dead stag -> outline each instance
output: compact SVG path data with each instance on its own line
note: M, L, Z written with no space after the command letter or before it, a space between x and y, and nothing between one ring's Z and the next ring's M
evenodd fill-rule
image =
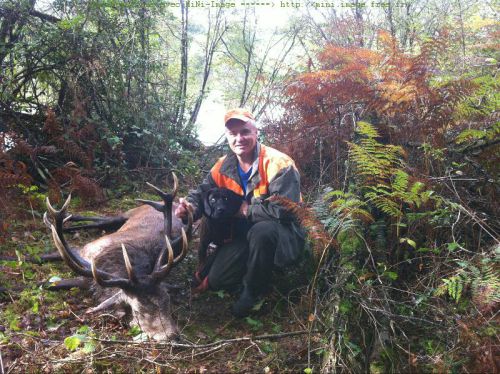
M130 308L132 319L149 338L156 340L170 339L178 335L178 329L172 319L168 286L165 280L172 268L186 256L189 238L192 231L192 216L189 217L186 229L178 218L172 216L172 211L176 205L173 201L177 191L177 179L174 173L174 193L168 194L151 185L163 200L163 203L137 199L145 204L130 210L119 216L108 219L88 217L88 220L98 221L98 224L84 225L84 228L92 227L101 228L109 227L109 223L124 222L117 231L101 237L87 244L82 248L77 250L69 246L63 234L64 223L73 219L67 212L71 197L70 195L59 211L54 209L47 198L47 208L52 220L44 213L44 222L51 230L54 243L61 257L77 274L93 279L95 294L100 304L87 312L96 312L117 304L126 304ZM176 233L177 237L171 241L172 233ZM74 221L86 220L82 216Z

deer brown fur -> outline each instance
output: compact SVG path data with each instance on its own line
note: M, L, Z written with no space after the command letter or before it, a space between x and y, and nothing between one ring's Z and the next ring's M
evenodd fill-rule
M119 217L125 222L117 231L103 236L87 244L80 249L70 248L63 235L63 224L72 218L67 213L70 197L60 210L55 210L47 199L47 206L51 219L45 214L44 221L51 229L54 242L62 258L78 274L93 278L95 294L100 304L88 312L95 312L116 304L126 304L130 309L133 323L138 325L149 338L157 340L165 340L177 336L178 330L172 319L166 278L172 267L181 261L186 254L188 236L191 236L192 220L191 216L185 230L181 221L171 214L175 206L173 201L177 187L177 181L174 175L175 186L173 194L167 194L155 188L164 201L163 203L141 200L145 204L126 212Z

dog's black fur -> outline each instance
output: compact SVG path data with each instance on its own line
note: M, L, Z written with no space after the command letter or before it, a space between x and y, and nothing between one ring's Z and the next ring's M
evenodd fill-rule
M210 243L217 245L221 245L232 238L232 221L235 215L239 210L243 201L243 196L239 195L228 189L222 188L213 188L206 191L202 194L203 200L203 217L200 224L200 243L198 251L200 264L204 264L207 256L207 250Z

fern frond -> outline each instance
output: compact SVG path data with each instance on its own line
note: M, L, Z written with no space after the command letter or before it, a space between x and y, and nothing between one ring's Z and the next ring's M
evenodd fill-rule
M312 245L312 253L315 260L318 261L324 252L328 251L336 245L335 241L328 233L325 228L325 227L315 214L313 210L307 207L297 203L285 197L277 195L273 195L266 200L266 201L278 203L282 207L304 228L305 228Z
M376 138L380 137L379 133L378 132L373 125L363 121L358 121L356 125L357 125L357 127L356 131L361 135L365 136L369 138Z
M498 266L497 262L489 262L489 259L487 263L482 263L477 266L473 263L469 262L458 262L462 268L457 271L456 275L442 279L443 287L446 287L446 292L455 302L459 302L465 289L470 289L472 301L476 304L478 308L484 312L494 310L500 302L500 278ZM436 295L443 294L442 292L436 292ZM437 289L442 291L442 287Z
M455 277L448 278L443 279L443 283L446 285L446 289L449 296L457 303L460 301L464 287L465 282L464 281L460 276L453 276Z
M397 170L395 174L394 180L392 184L392 187L395 191L400 192L404 192L407 190L409 181L409 175L405 172L402 170Z

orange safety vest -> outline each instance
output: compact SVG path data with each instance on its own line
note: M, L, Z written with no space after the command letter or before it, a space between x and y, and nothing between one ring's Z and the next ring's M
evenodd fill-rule
M253 190L253 197L259 197L268 194L269 181L273 179L280 170L289 166L296 168L293 160L288 156L283 153L272 148L260 145L260 150L258 158L258 172L260 176L260 181ZM221 173L220 170L227 156L222 156L211 169L211 177L219 188L227 188L240 195L243 195L243 190L240 184L234 179Z

